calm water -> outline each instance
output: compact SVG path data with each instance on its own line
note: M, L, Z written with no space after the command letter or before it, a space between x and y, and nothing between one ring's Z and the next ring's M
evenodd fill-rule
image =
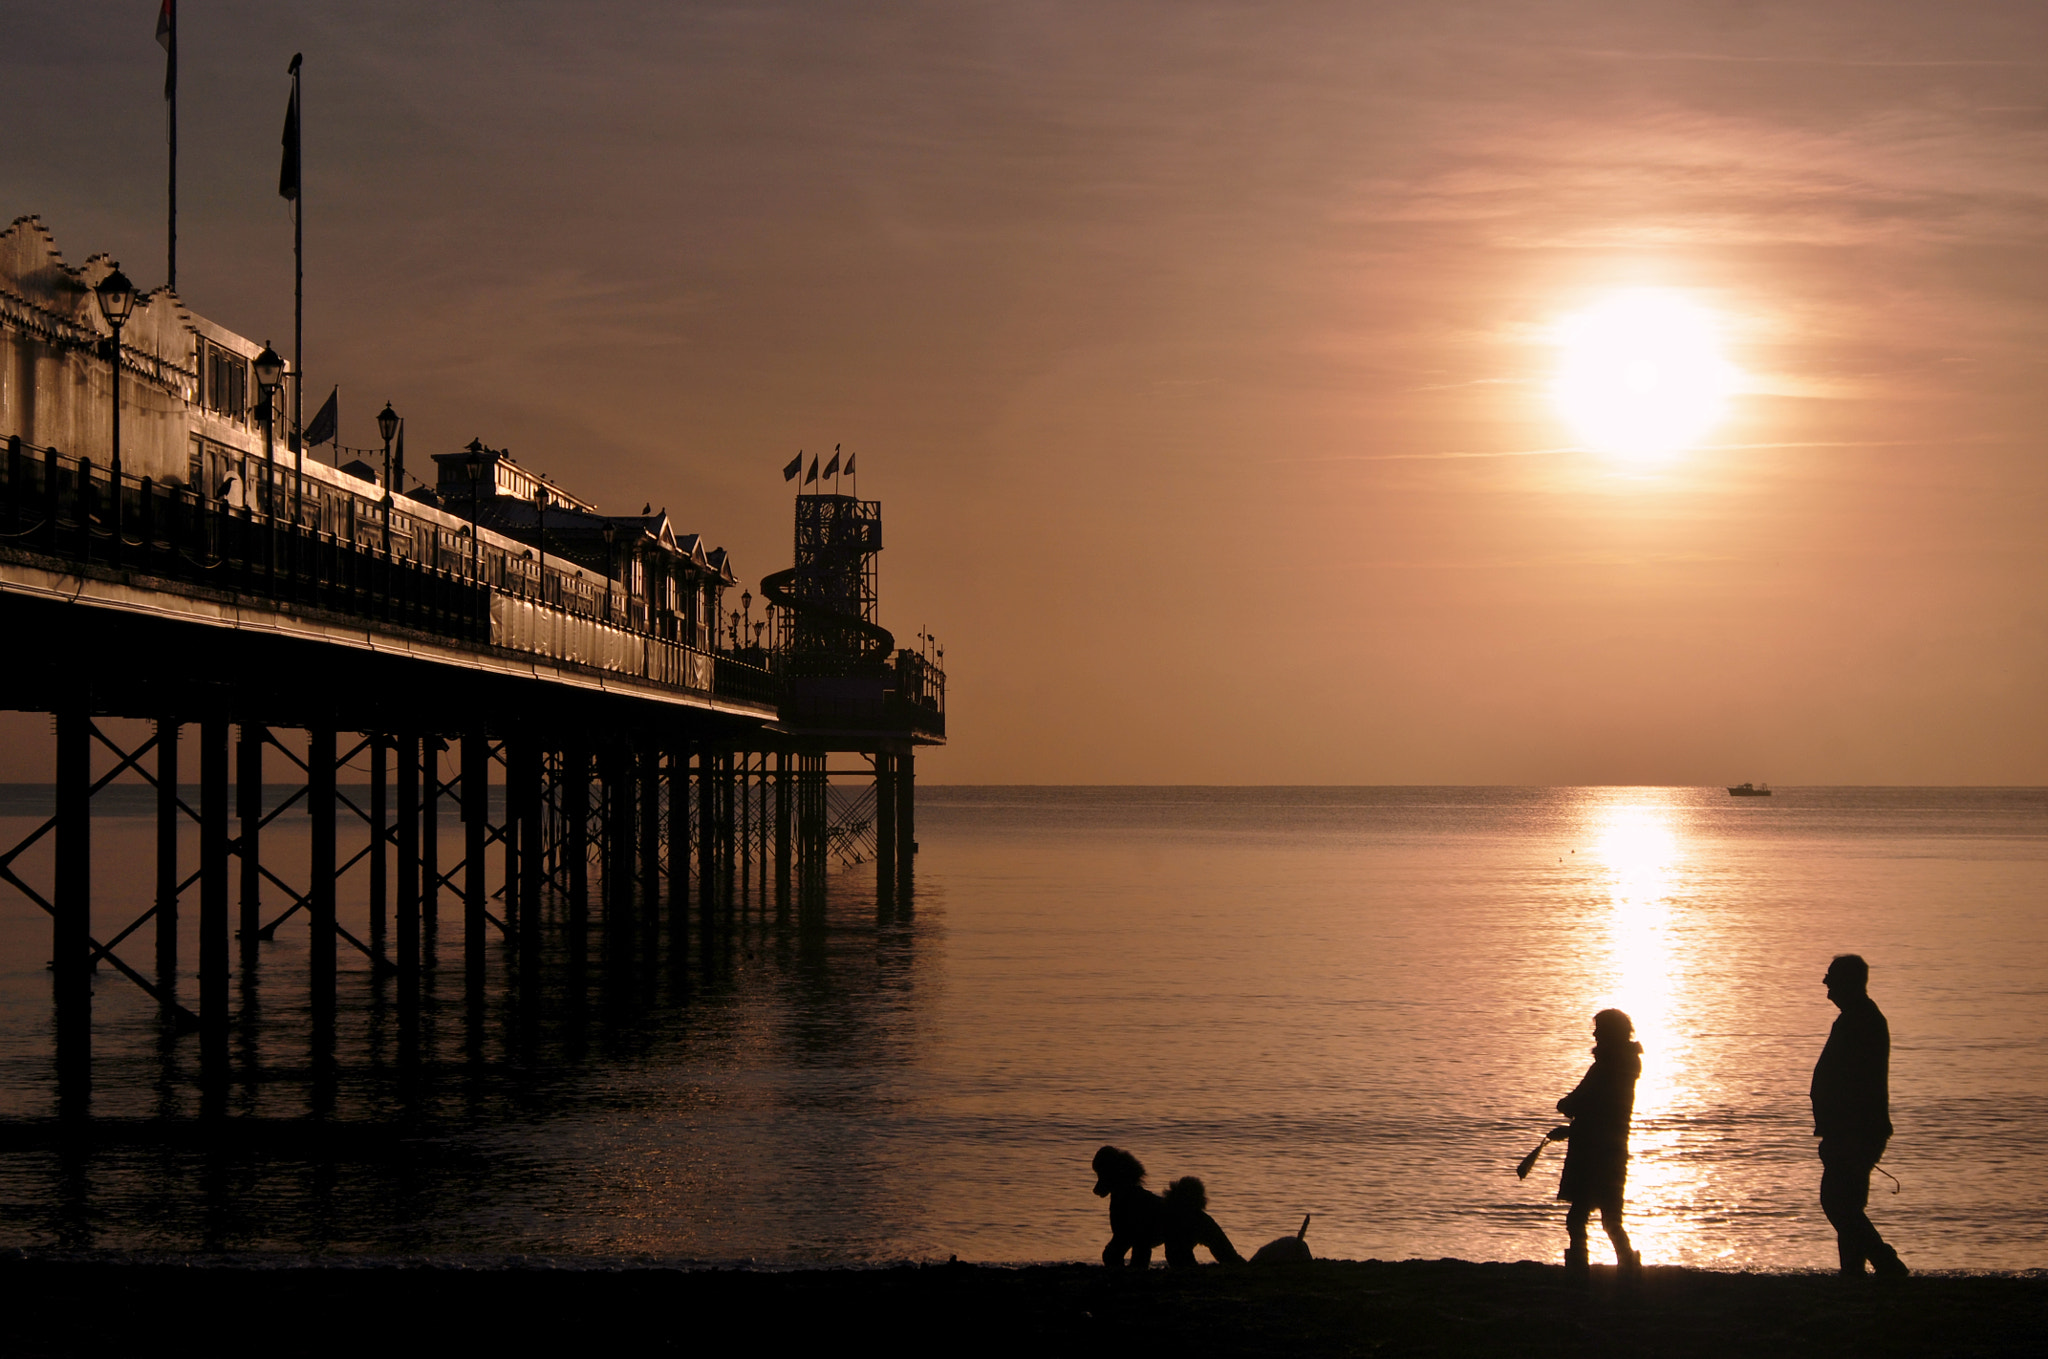
M1648 1260L1726 1267L1833 1267L1832 1240L1819 1213L1805 1084L1833 1014L1818 980L1832 952L1863 951L1894 1032L1895 1197L1879 1177L1872 1216L1919 1268L2048 1266L2040 1225L2048 1193L2048 792L1802 789L1736 802L1717 789L931 789L922 790L916 907L877 917L866 870L843 873L821 918L785 920L744 904L686 959L606 972L594 937L589 988L572 987L561 934L550 934L549 984L536 1011L494 990L481 1018L462 1007L451 904L419 1060L405 1060L389 993L345 946L337 1077L326 1085L308 1063L303 938L286 925L241 1000L262 1017L237 1037L238 1083L224 1125L197 1119L193 1038L163 1047L150 1003L114 973L97 981L95 1132L62 1139L52 1121L46 918L19 898L0 899L0 1246L652 1256L777 1261L1091 1259L1108 1233L1086 1162L1103 1140L1137 1150L1156 1180L1201 1173L1219 1221L1247 1249L1316 1214L1310 1242L1326 1255L1556 1259L1563 1237L1553 1152L1525 1184L1511 1175L1587 1062L1590 1014L1612 1003L1633 1013L1646 1049L1629 1192L1631 1227ZM94 822L102 939L147 903L149 821L101 811ZM33 825L47 791L17 788L0 807L7 844ZM284 817L265 860L304 864L303 824ZM358 885L343 924L367 931ZM32 852L16 867L39 883L47 865ZM147 969L146 929L123 953Z

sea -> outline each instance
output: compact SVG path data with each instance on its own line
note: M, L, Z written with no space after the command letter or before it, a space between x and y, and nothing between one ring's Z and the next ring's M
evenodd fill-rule
M1647 1261L1728 1270L1833 1268L1806 1090L1834 1014L1820 980L1833 954L1860 952L1892 1031L1892 1142L1873 1184L1870 1215L1915 1269L2048 1268L2048 789L1790 788L1739 800L1720 788L921 787L914 894L878 905L871 863L836 870L822 906L779 908L757 881L628 950L605 947L602 912L581 940L551 902L540 982L522 994L494 936L482 994L464 989L458 903L443 899L418 1026L401 1025L393 984L345 944L333 1050L316 1051L306 1003L304 916L286 920L236 983L232 1083L221 1107L201 1107L196 1038L167 1030L153 1001L110 966L97 971L90 1117L58 1120L46 915L0 883L0 1248L253 1256L542 1257L569 1265L651 1260L779 1266L1096 1259L1109 1233L1089 1159L1105 1143L1139 1155L1155 1185L1198 1174L1216 1218L1243 1251L1302 1227L1318 1256L1557 1261L1564 1243L1557 1146L1516 1177L1589 1062L1591 1016L1612 1005L1632 1015L1644 1050L1627 1193L1628 1226ZM94 935L106 940L149 907L154 871L151 793L116 785L96 798ZM304 880L305 820L288 809L266 830L265 861L286 885ZM0 844L14 845L50 814L49 788L0 787ZM342 879L341 924L369 939L362 863ZM180 998L196 1006L196 890L184 911ZM47 893L49 837L7 863L23 882ZM152 954L147 924L116 950L147 975ZM444 859L461 852L454 820L443 828ZM290 901L272 887L266 920Z

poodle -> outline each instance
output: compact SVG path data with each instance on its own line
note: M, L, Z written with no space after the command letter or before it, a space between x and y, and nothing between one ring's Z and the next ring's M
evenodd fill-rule
M1163 1196L1144 1188L1145 1168L1132 1153L1110 1146L1101 1147L1092 1160L1097 1179L1093 1193L1110 1200L1112 1238L1103 1250L1104 1265L1119 1266L1128 1251L1131 1268L1147 1268L1154 1246L1164 1246L1168 1264L1176 1267L1195 1264L1194 1246L1204 1245L1218 1262L1240 1263L1244 1261L1220 1226L1206 1211L1206 1190L1200 1178L1189 1176L1171 1182Z

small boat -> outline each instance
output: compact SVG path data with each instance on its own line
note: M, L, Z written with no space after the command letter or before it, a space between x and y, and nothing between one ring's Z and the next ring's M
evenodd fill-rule
M1754 784L1746 782L1740 785L1727 787L1727 791L1731 796L1742 797L1767 797L1772 795L1768 784Z

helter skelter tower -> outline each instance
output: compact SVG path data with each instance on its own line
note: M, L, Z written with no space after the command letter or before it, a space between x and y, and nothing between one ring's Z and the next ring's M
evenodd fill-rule
M914 846L914 751L917 746L945 743L944 674L933 658L915 649L897 649L893 635L878 622L878 556L883 546L880 502L821 492L795 498L794 566L762 579L763 597L785 611L775 663L786 681L778 725L796 762L797 853L803 881L821 884L826 858L836 845L873 842L879 890L885 897L908 890ZM835 805L828 790L828 756L834 752L858 753L874 767L872 817L864 817L866 794L845 806Z
M878 603L877 559L882 547L881 503L837 494L808 494L797 497L795 513L794 568L769 579L783 588L773 590L765 580L763 592L792 611L785 652L791 676L827 677L853 675L871 667L887 665L894 650L894 637L876 622Z

